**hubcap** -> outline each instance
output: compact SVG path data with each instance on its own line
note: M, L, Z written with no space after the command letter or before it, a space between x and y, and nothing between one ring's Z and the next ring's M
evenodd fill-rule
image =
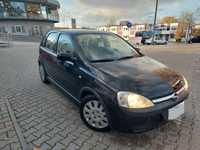
M45 79L45 74L43 66L40 65L39 68L40 76L43 82Z
M85 119L88 123L88 124L92 126L92 127L99 128L99 129L107 127L109 125L107 115L106 117L106 113L104 107L99 101L93 100L92 101L88 101L84 106L83 110L83 114Z

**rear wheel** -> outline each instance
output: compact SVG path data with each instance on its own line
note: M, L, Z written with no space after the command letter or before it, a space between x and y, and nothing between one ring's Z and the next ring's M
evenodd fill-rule
M103 132L108 131L110 130L110 126L108 117L107 113L105 109L105 105L103 103L93 96L87 96L83 99L84 101L82 105L81 104L80 112L81 118L86 125L90 128L94 130Z
M39 70L40 78L42 82L48 84L46 83L50 83L49 82L47 78L47 75L43 65L41 64L39 64Z

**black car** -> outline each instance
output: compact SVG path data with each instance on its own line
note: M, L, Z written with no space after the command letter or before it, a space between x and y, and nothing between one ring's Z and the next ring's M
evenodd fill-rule
M200 36L196 36L198 37L193 37L191 40L192 43L200 43Z
M184 101L188 96L188 84L185 78L173 70L143 54L122 38L112 33L108 33L95 31L81 30L52 30L46 34L42 41L40 46L38 63L41 80L45 83L52 82L64 91L67 95L71 96L80 107L80 115L84 123L90 128L99 131L106 131L113 129L130 132L143 132L151 129L170 120L176 119L184 113Z

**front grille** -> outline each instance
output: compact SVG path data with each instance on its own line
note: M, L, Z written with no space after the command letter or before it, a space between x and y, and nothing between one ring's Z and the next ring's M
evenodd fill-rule
M176 98L176 96L174 92L173 94L163 97L156 99L153 100L153 103L159 103L170 100Z
M173 86L174 91L177 92L183 88L185 83L184 84L184 80L178 80Z

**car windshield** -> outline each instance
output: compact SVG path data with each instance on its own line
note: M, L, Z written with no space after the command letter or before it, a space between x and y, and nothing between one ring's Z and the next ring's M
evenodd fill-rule
M99 33L101 34L92 33L89 34L84 34L76 35L76 36L78 43L83 51L83 52L88 59L92 62L111 61L117 60L126 59L134 57L140 56L134 48L126 42L117 36L113 34L105 34Z

